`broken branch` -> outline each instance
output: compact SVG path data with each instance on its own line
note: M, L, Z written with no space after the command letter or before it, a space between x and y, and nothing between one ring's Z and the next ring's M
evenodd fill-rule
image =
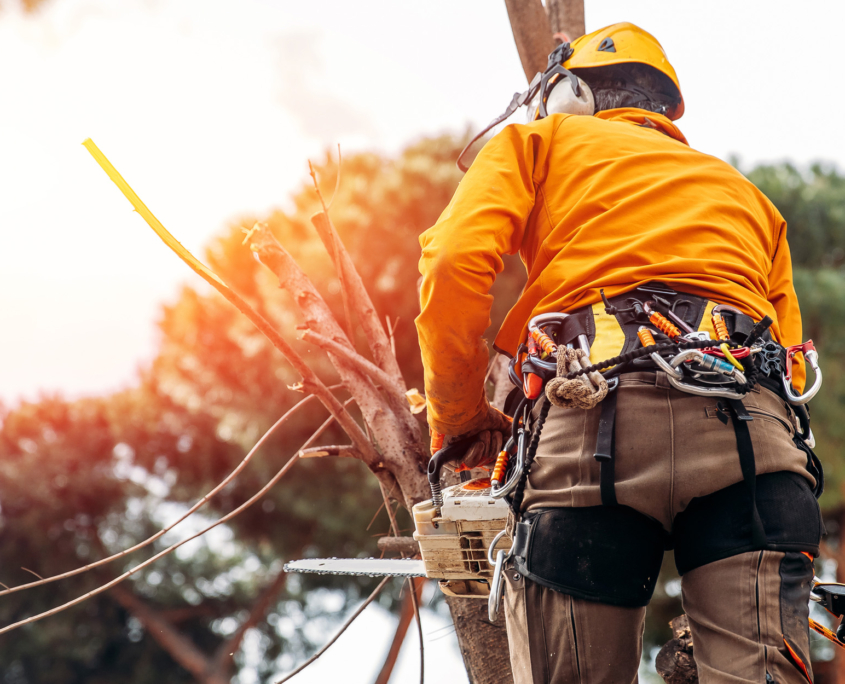
M341 357L382 387L391 397L395 406L401 409L408 410L408 403L404 394L404 389L398 390L389 374L363 357L354 350L312 330L304 330L301 335L301 339L315 344L325 350Z
M376 456L375 450L360 427L344 409L318 377L272 325L218 276L199 261L182 245L175 238L151 212L105 156L90 139L86 139L83 144L136 210L154 231L183 261L241 311L273 344L302 377L304 382L336 418L341 426L363 453L367 453L372 457Z
M320 212L312 216L311 220L327 250L331 251L333 246L337 248L339 272L343 273L346 286L349 290L350 301L356 312L376 364L393 378L393 383L405 390L404 380L396 359L392 352L389 341L370 297L356 268L348 252L339 237L326 211L324 206L324 212Z

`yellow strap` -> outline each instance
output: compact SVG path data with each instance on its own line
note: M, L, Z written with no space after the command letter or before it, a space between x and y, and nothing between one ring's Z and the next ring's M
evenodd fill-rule
M718 340L719 338L718 334L712 324L712 313L717 303L712 301L708 301L700 324L698 330L707 332L710 335L711 339Z
M109 177L117 186L130 202L134 208L165 243L170 248L194 270L205 277L212 279L226 288L226 284L214 273L192 255L161 223L152 213L92 140L88 138L82 143Z
M625 343L625 335L615 316L605 313L603 302L597 302L592 307L596 330L596 337L590 352L590 357L592 364L620 355Z

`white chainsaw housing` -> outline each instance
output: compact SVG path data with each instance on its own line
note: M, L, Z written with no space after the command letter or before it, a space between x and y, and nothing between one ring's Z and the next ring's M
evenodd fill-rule
M415 524L414 539L418 541L427 577L440 580L441 589L449 595L484 598L489 594L489 582L492 578L494 568L487 561L488 548L498 533L505 529L509 510L507 503L502 499L493 499L490 488L480 488L484 480L477 479L451 486L442 491L443 503L439 516L430 499L414 506L412 511ZM507 551L511 546L510 536L504 535L495 548Z

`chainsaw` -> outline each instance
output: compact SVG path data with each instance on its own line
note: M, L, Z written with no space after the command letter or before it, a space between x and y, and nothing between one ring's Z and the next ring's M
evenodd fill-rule
M443 489L440 481L443 465L464 453L475 440L473 436L451 444L435 453L428 465L428 478L433 498L417 503L412 509L415 530L412 537L419 543L420 559L334 558L315 558L292 561L284 565L285 572L371 576L422 577L437 580L444 594L455 597L487 599L491 620L495 620L501 591L501 574L511 546L511 539L506 529L509 507L504 497L513 487L521 469L517 469L526 440L520 426L516 459L508 480L500 487L488 477L471 478Z

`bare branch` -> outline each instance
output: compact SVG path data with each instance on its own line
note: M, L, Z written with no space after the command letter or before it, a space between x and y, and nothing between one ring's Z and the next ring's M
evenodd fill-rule
M352 445L331 445L327 446L314 447L300 450L299 457L303 459L310 458L318 458L330 456L337 457L347 457L356 458L360 460L364 460L359 452Z
M386 576L357 610L353 613L329 641L316 653L293 671L277 682L275 684L282 684L288 681L322 656L337 640L364 610L378 595L391 578Z
M6 587L5 591L0 592L0 596L16 592L74 576L106 564L135 552L149 545L170 531L213 498L243 470L258 450L276 430L286 423L296 412L306 406L314 399L314 395L309 395L298 402L274 423L255 444L235 469L221 482L203 497L178 519L155 534L140 543L113 555L68 572L11 588ZM342 385L335 385L328 388L332 390L343 387ZM346 401L344 407L350 402Z
M329 356L347 388L354 396L367 424L372 430L381 451L381 457L367 458L367 463L380 479L385 479L373 465L380 458L389 461L389 471L400 481L402 493L409 507L427 496L425 483L420 477L418 465L424 461L426 456L418 421L411 415L406 401L387 393L387 402L369 377L350 363L349 359L357 355L320 294L292 257L265 226L257 224L249 237L250 247L267 267L279 278L280 285L291 293L304 316L308 328L339 345ZM365 449L353 439L354 446L364 454L374 451L370 441ZM390 381L386 388L396 388L397 382L389 375ZM345 348L342 359L338 354ZM401 387L405 387L400 375Z
M389 552L398 553L409 557L419 554L419 543L412 537L396 536L380 537L377 541L378 549L384 552Z
M543 72L546 68L549 53L555 48L555 43L547 14L541 0L505 0L507 10L516 45L527 81L530 82L538 72Z
M124 587L118 586L111 589L110 595L122 606L138 619L150 635L175 661L189 672L202 684L228 684L229 678L215 674L208 658L186 637L152 608Z
M326 246L337 274L340 282L347 336L354 344L353 322L349 298L349 290L346 278L346 275L340 265L340 242L336 235L329 245ZM320 190L315 171L312 164L309 159L309 169L315 189L325 212L327 212L334 199L339 186L340 176L340 156L339 156L337 181L336 183L335 194L327 207ZM338 146L339 155L340 155L340 147Z
M183 540L172 545L132 568L113 580L79 597L57 607L9 625L0 629L0 635L22 626L56 614L81 603L90 598L110 589L129 577L185 544L201 536L212 529L232 519L251 506L268 492L290 469L299 459L298 451L259 491L248 500L232 511L198 532ZM333 415L321 427L301 448L307 448L332 421L337 419ZM378 464L374 464L371 469L378 468ZM392 478L384 477L389 482ZM374 470L378 477L380 473Z
M301 334L301 339L311 342L347 361L369 377L377 384L381 385L382 389L390 395L395 405L401 409L409 410L404 388L400 390L393 382L392 378L383 370L360 355L354 350L311 330L304 330Z
M411 589L411 598L413 606L414 616L417 624L420 656L420 684L424 684L424 674L425 670L424 663L424 641L421 621L420 608L420 604L422 589L425 583L425 578L409 578L408 582Z
M394 537L399 535L399 528L395 516L395 514L392 508L388 492L380 482L380 489L384 505L390 523L390 527Z
M348 288L351 303L354 308L365 334L367 341L376 364L392 377L395 384L405 390L404 380L396 359L391 350L389 341L371 299L349 254L339 237L327 213L321 212L312 216L311 220L324 244L330 252L332 245L336 245L340 268Z

